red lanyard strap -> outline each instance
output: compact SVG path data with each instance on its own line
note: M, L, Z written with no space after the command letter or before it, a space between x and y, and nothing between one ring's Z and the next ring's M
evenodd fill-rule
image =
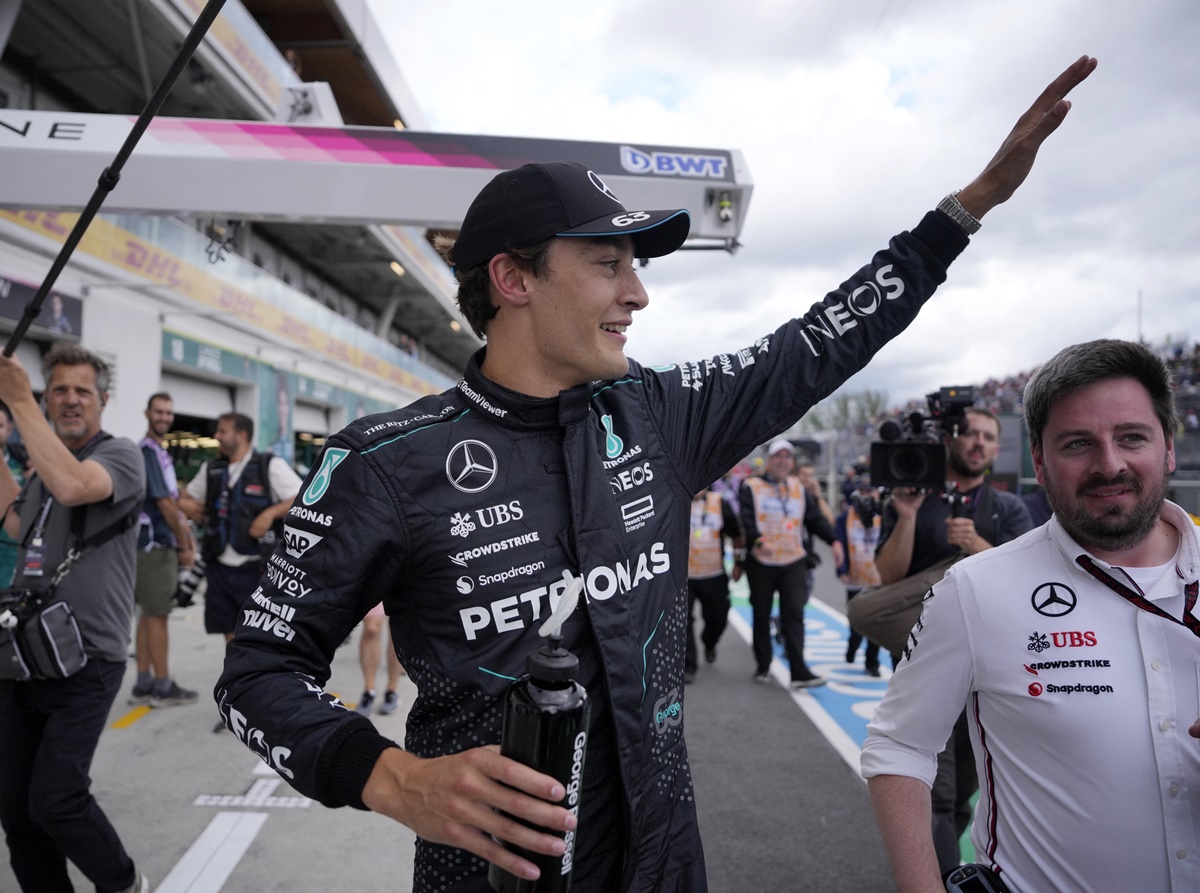
M1103 570L1087 555L1080 555L1075 561L1095 579L1138 608L1184 626L1200 638L1200 622L1193 615L1200 589L1200 581L1194 581L1185 585L1185 602L1183 618L1179 619L1169 614L1147 599L1138 591L1113 578Z

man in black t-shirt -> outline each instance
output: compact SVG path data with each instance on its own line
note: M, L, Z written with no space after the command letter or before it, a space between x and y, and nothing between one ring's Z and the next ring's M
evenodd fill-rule
M967 428L956 437L944 437L947 453L947 492L962 503L958 514L948 500L931 493L896 489L885 504L876 564L883 584L893 583L961 553L969 556L1017 538L1033 527L1027 510L1018 496L992 488L985 478L999 451L1000 422L994 414L982 407L967 408ZM964 715L959 720L945 751L938 757L938 773L932 790L934 844L943 873L960 864L958 841L970 821L970 796L979 788Z

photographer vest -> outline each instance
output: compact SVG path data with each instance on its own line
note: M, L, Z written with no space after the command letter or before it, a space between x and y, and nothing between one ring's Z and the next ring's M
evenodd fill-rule
M797 477L789 475L781 482L770 481L764 477L748 477L742 484L750 489L753 498L754 518L757 529L757 541L752 544L754 558L761 564L769 566L786 566L804 558L807 553L803 543L806 499L803 486Z
M847 551L848 569L846 583L850 588L860 588L870 585L879 585L881 581L874 558L883 519L875 513L870 527L864 525L856 510L852 508L847 512L846 523Z
M693 499L691 506L691 531L688 564L688 578L693 579L703 579L715 577L725 573L722 532L724 525L721 494L710 491L701 499Z
M202 544L202 556L206 562L216 561L228 545L240 555L260 556L259 541L250 535L249 530L256 517L274 502L269 479L269 466L274 454L253 451L237 480L229 484L229 461L223 457L208 463L206 482L206 528ZM282 537L282 521L278 521L273 528L277 538Z

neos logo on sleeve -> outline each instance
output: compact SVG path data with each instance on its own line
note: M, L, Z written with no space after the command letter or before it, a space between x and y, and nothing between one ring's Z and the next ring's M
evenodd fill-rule
M328 489L333 472L350 452L346 449L327 447L323 454L321 466L303 495L301 500L305 506L312 506L322 498Z

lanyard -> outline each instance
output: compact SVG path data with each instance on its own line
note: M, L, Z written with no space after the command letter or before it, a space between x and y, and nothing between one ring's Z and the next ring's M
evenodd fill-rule
M1087 555L1080 555L1076 560L1079 565L1094 578L1140 609L1187 627L1194 635L1200 637L1200 622L1192 613L1196 605L1200 581L1194 581L1184 586L1185 602L1183 618L1179 619L1169 614L1144 597L1140 591L1133 589L1112 577L1103 570Z
M45 498L42 508L29 536L32 545L40 547L43 543L43 534L48 515L54 503L54 498L52 494Z
M791 496L790 488L787 475L780 481L764 477L772 486L779 501L782 518L786 521L789 517L789 504Z

